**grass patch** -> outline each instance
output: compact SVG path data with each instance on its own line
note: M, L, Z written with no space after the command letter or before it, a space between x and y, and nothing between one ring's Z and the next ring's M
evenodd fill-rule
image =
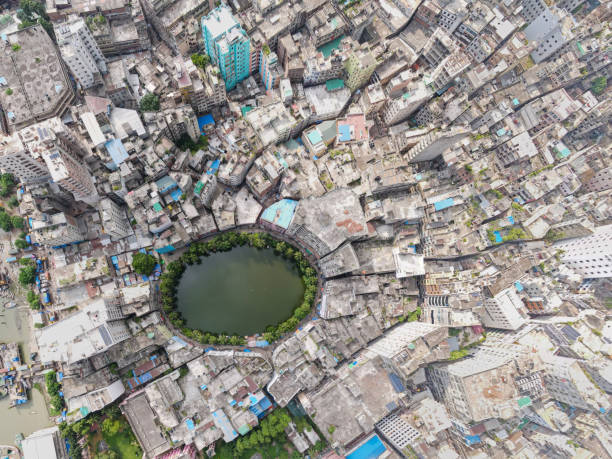
M120 458L125 459L142 459L142 451L135 437L127 423L122 430L113 435L103 434L103 438L108 445L110 449L117 453Z

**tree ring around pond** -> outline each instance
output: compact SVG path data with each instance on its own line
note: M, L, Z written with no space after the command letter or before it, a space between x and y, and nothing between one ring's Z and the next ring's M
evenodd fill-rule
M185 336L202 344L226 344L241 345L245 344L244 336L260 334L262 339L270 343L276 340L284 333L294 330L302 319L308 316L314 304L318 285L318 274L301 250L289 243L275 238L273 234L261 232L225 232L205 241L192 243L180 257L167 265L165 273L161 275L160 289L162 308L171 324Z

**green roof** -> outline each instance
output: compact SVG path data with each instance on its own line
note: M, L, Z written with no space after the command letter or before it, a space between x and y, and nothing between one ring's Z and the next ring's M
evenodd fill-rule
M531 398L527 396L520 398L517 403L518 403L519 408L520 408L531 405Z
M246 423L238 428L238 432L242 435L244 435L250 431L251 430L249 426Z
M341 36L336 39L325 44L319 47L318 50L319 51L323 54L324 58L328 58L332 53L334 49L338 49L342 40L345 36Z
M585 50L584 49L579 41L578 42L577 40L576 45L581 55L583 55L585 54Z
M340 79L332 79L326 81L326 90L331 91L344 88L344 80Z
M157 212L163 211L161 210L163 209L160 203L158 202L157 202L153 205L153 209Z
M202 182L198 181L195 186L194 191L195 194L199 195L201 191L204 186L204 185Z
M245 116L246 114L247 113L253 109L253 107L249 106L243 106L241 109L242 116Z
M321 134L318 129L315 129L310 132L306 135L308 139L312 145L316 145L322 141L322 137Z

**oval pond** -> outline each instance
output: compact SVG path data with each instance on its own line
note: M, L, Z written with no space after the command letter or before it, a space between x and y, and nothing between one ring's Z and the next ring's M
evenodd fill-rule
M304 286L295 264L274 253L273 249L260 249L245 246L233 248L231 251L215 253L201 259L203 263L188 266L182 276L178 288L177 305L188 327L216 333L226 332L230 334L247 335L265 332L265 326L278 324L291 316L294 309L300 305L303 299Z

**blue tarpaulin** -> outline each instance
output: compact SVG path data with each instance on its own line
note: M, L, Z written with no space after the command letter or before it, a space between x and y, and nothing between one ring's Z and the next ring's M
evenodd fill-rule
M448 198L441 201L434 203L434 207L436 211L439 211L453 206L454 202L453 198Z
M129 156L121 140L117 139L111 139L105 143L105 147L111 157L112 160L115 165L118 166L126 160Z
M471 436L465 436L465 441L466 445L470 446L471 445L476 444L481 442L479 435L473 435Z
M213 118L212 114L208 114L198 117L198 125L202 133L204 126L211 124L215 124L214 118Z
M521 283L518 281L517 280L514 284L517 291L518 292L519 292L523 291L523 287Z
M187 426L188 430L190 430L190 431L195 429L195 425L193 421L194 420L188 419L185 422L185 423Z
M499 231L494 231L495 241L496 243L500 243L503 242L503 237L502 239L501 235Z
M350 127L352 126L348 125L338 125L339 139L341 141L350 141L352 137L351 134Z
M508 216L507 219L509 223L513 225L515 224L515 220L514 220L513 216Z

